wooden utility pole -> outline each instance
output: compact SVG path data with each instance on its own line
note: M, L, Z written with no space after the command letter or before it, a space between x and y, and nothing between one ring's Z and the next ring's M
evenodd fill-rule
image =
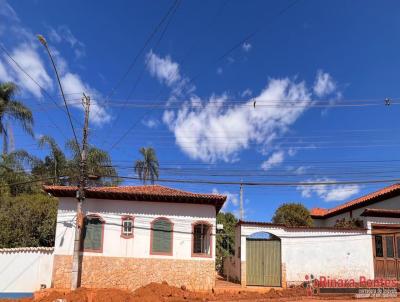
M80 286L81 266L81 258L82 236L82 232L84 221L84 216L82 210L82 204L85 199L85 192L87 172L86 169L87 164L88 140L88 128L89 120L90 102L90 98L84 94L82 100L82 104L84 108L84 114L85 114L83 131L82 144L82 148L80 164L80 175L77 196L76 223L73 256L72 270L71 279L71 289L76 289Z

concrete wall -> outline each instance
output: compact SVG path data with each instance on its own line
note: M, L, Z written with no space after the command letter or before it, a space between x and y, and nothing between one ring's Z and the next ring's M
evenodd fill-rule
M389 209L400 209L400 196L395 197L391 198L363 207L350 211L337 215L324 219L314 219L315 226L325 226L327 227L334 226L337 220L343 218L350 219L352 214L352 218L357 218L363 221L366 228L367 224L367 221L371 218L365 217L360 216L366 208ZM397 219L399 223L400 223L400 219Z
M103 253L94 253L84 252L85 255L112 257L159 258L173 259L210 260L214 261L215 257L215 239L216 217L215 207L211 205L204 205L173 203L114 200L87 199L83 204L84 214L99 214L105 221L104 230ZM57 222L55 249L55 255L72 255L73 251L74 229L76 213L76 200L73 198L60 198ZM158 217L165 217L171 220L173 224L173 256L150 255L150 233L151 222ZM212 225L212 258L196 257L192 257L192 223L197 221L206 221ZM134 218L134 237L127 239L121 237L121 215L132 215Z
M358 279L361 275L367 278L374 278L372 242L371 234L365 231L347 231L316 229L290 229L279 227L271 227L243 225L241 227L240 253L241 261L242 279L245 278L246 263L246 238L252 234L259 232L267 232L277 236L281 239L282 263L285 272L281 279L286 281L288 285L303 282L306 274L314 274L315 277L324 276L332 278L354 278Z
M47 288L51 286L51 280L53 261L52 248L16 248L12 249L0 249L0 293L31 293L39 289L43 283Z

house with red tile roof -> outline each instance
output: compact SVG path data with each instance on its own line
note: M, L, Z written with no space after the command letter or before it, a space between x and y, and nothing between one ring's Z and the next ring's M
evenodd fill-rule
M147 185L143 186L97 187L85 189L86 198L83 203L84 223L81 252L81 287L116 287L134 289L152 282L160 282L165 281L169 284L195 290L211 290L215 283L216 216L227 198L223 195L194 193L157 185ZM53 266L52 286L56 288L70 288L75 229L76 225L77 187L59 186L45 186L43 190L59 199Z
M226 272L234 279L239 280L243 286L271 286L284 287L309 281L311 277L321 280L354 280L358 282L375 279L400 280L400 184L394 184L330 209L315 208L310 211L315 225L311 227L293 227L267 222L241 221L236 225L235 256L225 260ZM336 222L344 219L348 221L352 219L359 220L360 224L356 226L339 227Z
M333 227L338 220L345 219L347 220L352 219L357 219L363 222L364 226L368 228L368 224L372 223L374 219L378 217L382 221L384 220L391 221L391 218L400 218L400 184L394 184L360 197L330 209L316 208L311 209L311 215L314 221L314 225L318 226Z

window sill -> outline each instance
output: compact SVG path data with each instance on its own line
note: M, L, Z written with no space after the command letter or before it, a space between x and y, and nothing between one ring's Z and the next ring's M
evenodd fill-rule
M212 258L212 255L211 254L199 253L192 253L192 257L205 258Z
M151 250L150 255L161 256L173 256L173 253L171 252L163 253L165 252L152 252Z

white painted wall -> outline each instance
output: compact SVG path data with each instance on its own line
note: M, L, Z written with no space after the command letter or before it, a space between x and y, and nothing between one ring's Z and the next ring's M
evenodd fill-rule
M216 217L215 207L211 205L138 201L117 200L88 199L83 204L83 209L86 214L99 214L105 221L104 230L103 253L93 253L85 252L85 255L119 257L152 258L181 259L200 260L215 260L215 239ZM57 224L55 248L55 255L72 255L73 251L74 228L76 212L76 200L73 198L59 198L59 207L57 220ZM173 236L173 256L150 255L150 228L152 220L158 217L165 217L169 219L174 223ZM208 222L213 226L212 233L212 258L208 258L192 257L192 223L200 220ZM121 231L121 215L132 215L134 218L134 238L126 239L120 237Z
M354 231L341 231L335 230L313 229L302 230L300 229L289 229L280 227L241 225L241 238L240 242L241 250L241 261L246 261L246 238L252 234L259 232L268 232L281 238L282 263L286 266L286 279L288 283L297 283L303 281L306 274L313 274L316 276L324 276L334 278L358 278L361 276L368 278L374 278L372 240L370 232Z
M365 222L366 227L366 222L371 218L365 217L360 216L366 208L387 209L394 209L398 210L400 207L400 195L395 197L391 198L366 206L356 209L352 211L352 217L357 218ZM324 219L314 219L315 226L325 226L327 227L334 226L337 220L343 218L350 219L350 211L337 215ZM400 219L397 219L397 222L400 223Z
M0 249L0 293L30 293L40 289L41 284L45 284L48 289L51 285L52 267L53 263L52 248L17 248L13 249Z

